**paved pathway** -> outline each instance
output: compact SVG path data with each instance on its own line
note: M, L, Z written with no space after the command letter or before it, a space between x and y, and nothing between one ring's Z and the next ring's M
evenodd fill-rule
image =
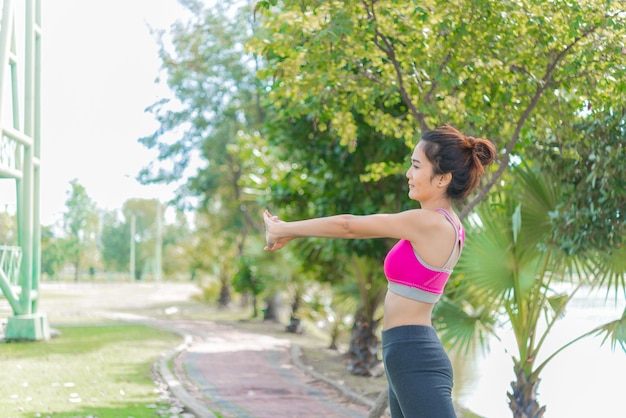
M251 418L324 417L329 418L350 417L357 418L367 416L367 408L349 401L332 388L312 378L291 362L289 341L272 337L255 334L213 323L203 323L202 328L206 336L203 340L195 342L178 356L175 363L176 374L180 377L180 371L185 370L186 383L192 385L192 394L197 398L199 394L202 402L210 409L224 417Z
M166 383L188 410L199 418L319 418L361 418L367 416L369 402L336 383L322 381L313 376L297 360L298 351L292 347L289 340L254 333L209 321L165 320L136 315L101 311L99 316L149 325L176 332L186 337L185 342L160 362L160 372Z

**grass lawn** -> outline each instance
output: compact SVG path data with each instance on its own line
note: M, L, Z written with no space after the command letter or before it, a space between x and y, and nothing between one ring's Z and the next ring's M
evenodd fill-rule
M157 417L159 411L171 407L159 399L160 393L152 373L153 362L180 343L180 337L171 333L143 326L113 323L103 325L56 327L63 334L48 341L0 344L0 416L4 418L21 417Z

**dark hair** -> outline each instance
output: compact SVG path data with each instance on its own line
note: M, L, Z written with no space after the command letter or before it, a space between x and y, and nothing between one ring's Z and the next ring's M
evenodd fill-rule
M485 139L466 136L450 125L443 125L425 133L421 139L425 142L423 150L426 156L433 166L433 175L452 173L452 179L446 191L447 196L454 200L465 200L478 185L481 177L485 172L484 167L494 161L496 154L496 148L491 142Z

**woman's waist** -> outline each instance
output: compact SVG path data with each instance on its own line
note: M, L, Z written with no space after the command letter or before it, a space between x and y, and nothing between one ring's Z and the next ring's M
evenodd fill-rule
M383 330L405 325L432 326L432 312L434 304L408 298L400 295L391 291L387 291L384 308L383 326Z

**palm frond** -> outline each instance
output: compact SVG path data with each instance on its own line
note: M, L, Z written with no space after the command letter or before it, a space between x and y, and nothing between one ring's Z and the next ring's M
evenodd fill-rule
M591 257L593 265L592 272L593 276L591 282L595 287L607 287L607 296L609 291L614 290L616 299L621 290L626 297L626 245L622 245L621 247L617 248L610 252L599 252Z
M604 335L602 342L603 345L607 340L611 340L611 347L614 351L618 344L620 345L624 352L626 352L626 309L625 309L620 319L601 325L575 338L562 346L550 355L539 365L538 365L533 373L538 376L548 363L560 353L567 348L577 342L592 335L600 336Z
M540 173L526 165L515 168L516 190L517 196L516 201L520 202L523 222L524 237L527 245L535 245L540 242L544 241L547 232L551 230L551 216L554 212L558 202L557 197L556 185L548 182L547 178Z
M507 220L502 218L502 208L487 205L477 213L481 225L471 226L467 229L467 244L457 265L455 271L463 274L464 285L472 287L472 293L480 294L489 299L500 299L514 287L514 279L512 273L512 268L515 264L510 250L512 245L512 232Z
M486 299L506 301L511 299L515 291L523 295L528 294L537 283L537 265L541 265L546 253L536 243L530 243L527 237L525 221L519 219L519 206L508 202L500 205L482 205L476 213L478 220L474 225L468 225L467 236L467 245L464 250L464 254L457 266L457 270L464 275L464 285L471 287L471 293L481 295Z
M624 352L626 352L626 308L623 313L621 318L598 327L596 335L604 335L602 342L603 345L609 339L611 343L611 349L614 351L618 344L619 344Z
M493 334L493 329L495 324L495 320L490 310L473 306L467 302L451 301L447 299L443 299L438 304L435 312L437 328L439 334L442 342L447 348L466 354L476 347L480 347L484 349L488 349L488 336Z
M565 307L570 300L570 295L562 293L553 295L547 297L548 306L550 307L552 315L558 315L558 319L564 318L565 312Z

